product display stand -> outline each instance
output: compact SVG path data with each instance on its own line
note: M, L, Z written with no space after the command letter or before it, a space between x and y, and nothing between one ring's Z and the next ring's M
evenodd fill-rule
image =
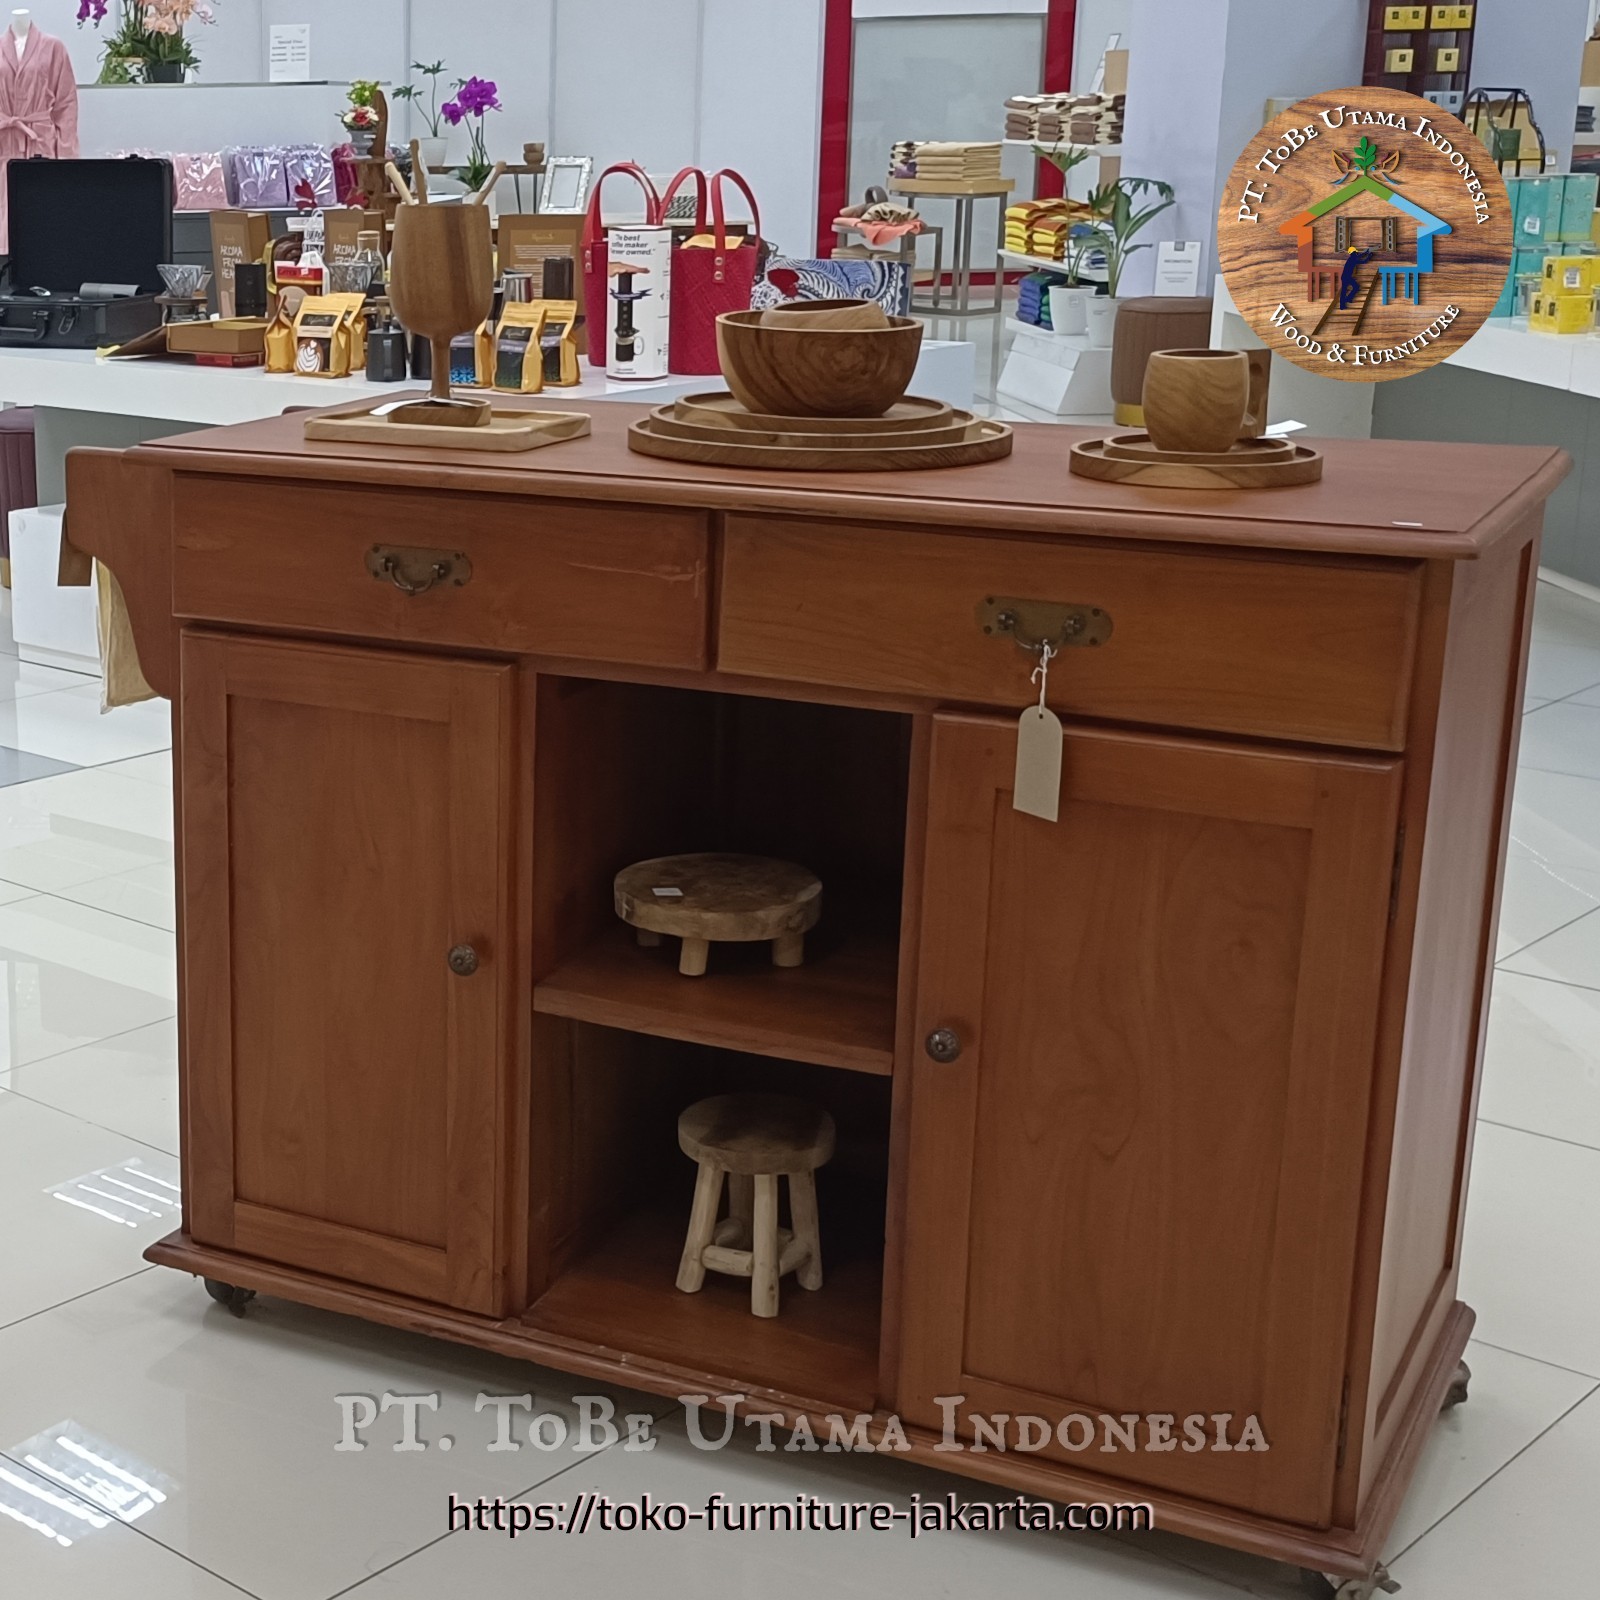
M942 283L936 278L931 301L912 301L912 312L958 318L1000 315L1004 306L1004 283L997 253L1004 242L1005 204L1015 186L1013 179L979 180L967 185L894 178L887 185L889 192L918 200L943 199L953 201L950 304L943 304ZM998 228L993 266L994 286L990 303L972 305L972 282L974 274L974 218L978 200L997 200Z
M995 389L998 395L1055 415L1091 421L1110 420L1115 409L1111 390L1112 348L1092 346L1085 334L1068 335L1007 319L1006 327L1014 336Z

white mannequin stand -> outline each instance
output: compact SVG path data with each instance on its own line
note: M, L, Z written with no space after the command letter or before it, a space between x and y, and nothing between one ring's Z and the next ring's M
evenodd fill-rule
M14 47L19 58L23 53L32 24L31 12L26 9L14 9L11 14L10 28L13 36Z

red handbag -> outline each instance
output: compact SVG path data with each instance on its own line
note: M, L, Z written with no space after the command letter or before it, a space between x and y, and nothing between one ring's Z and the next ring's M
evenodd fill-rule
M707 182L696 169L685 169L673 181L665 206L683 180L692 174L700 183L697 208L697 233L705 233L705 202L709 195L713 244L708 247L679 246L673 251L669 340L669 369L676 374L717 374L720 370L716 336L716 318L723 313L749 309L762 252L759 207L745 179L729 168L718 172ZM753 231L745 238L731 238L727 234L722 180L727 179L741 191L750 206Z
M605 178L622 172L633 178L644 191L646 198L645 226L659 226L662 220L663 202L648 174L637 163L625 162L607 167L593 186L581 241L581 257L586 313L592 325L588 342L588 358L591 364L603 368L606 364L605 320L609 289L607 236L601 218L601 197Z

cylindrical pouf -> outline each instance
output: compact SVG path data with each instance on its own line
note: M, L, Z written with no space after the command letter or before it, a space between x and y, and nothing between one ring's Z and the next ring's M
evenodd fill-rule
M0 564L0 574L6 587L10 587L10 539L9 518L12 511L36 507L38 503L36 471L34 410L30 408L0 409Z
M1209 297L1177 297L1151 296L1123 300L1118 317L1112 363L1111 382L1115 422L1122 427L1143 427L1142 394L1148 357L1156 350L1204 348L1209 345L1213 304Z

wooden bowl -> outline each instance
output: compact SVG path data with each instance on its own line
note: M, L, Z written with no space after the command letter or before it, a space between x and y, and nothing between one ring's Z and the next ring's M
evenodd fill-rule
M914 375L923 335L923 325L913 318L892 318L883 329L833 329L763 325L763 311L726 313L717 318L719 359L724 377L737 400L750 411L773 415L863 417L880 416L904 396Z
M767 308L762 315L761 326L848 329L881 329L889 327L889 317L877 302L860 299L842 299L793 302Z

